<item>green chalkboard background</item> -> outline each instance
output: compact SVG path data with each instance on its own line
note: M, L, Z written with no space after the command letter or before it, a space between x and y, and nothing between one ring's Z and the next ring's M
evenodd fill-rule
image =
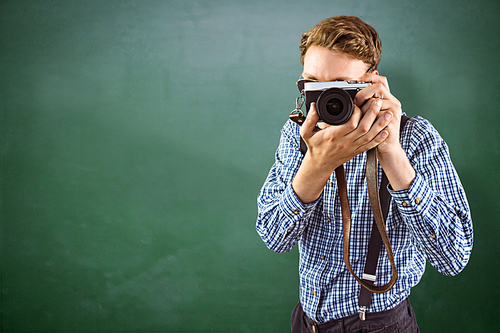
M399 98L407 114L428 117L449 144L451 154L469 197L475 227L475 243L470 263L462 273L453 278L441 276L429 266L420 284L413 289L411 297L422 332L491 332L498 326L500 291L498 282L500 241L499 148L500 6L498 1L388 1L224 1L120 1L114 0L0 1L1 248L1 332L289 332L289 316L298 299L298 258L296 249L284 255L268 250L255 232L256 196L273 161L281 129L297 95L295 83L301 72L298 45L301 34L326 17L341 14L357 15L378 29L385 47L379 73L388 77L393 94Z

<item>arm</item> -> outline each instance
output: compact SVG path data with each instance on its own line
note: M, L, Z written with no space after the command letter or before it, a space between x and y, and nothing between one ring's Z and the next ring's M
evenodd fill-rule
M381 111L390 111L395 116L385 129L389 132L389 137L377 146L377 157L390 183L390 192L409 230L412 242L433 266L441 273L447 275L457 275L466 265L470 256L473 240L472 222L465 193L450 158L446 144L429 122L421 118L408 121L400 140L399 132L401 112L401 104L390 92L387 79L377 73L367 73L360 79L374 84L357 93L355 102L359 104L367 98L376 97L382 100Z
M433 266L441 273L447 275L456 275L466 266L471 253L473 242L473 230L470 212L465 193L450 158L447 145L428 121L418 117L409 121L403 133L401 145L405 148L410 162L416 171L416 176L408 189L399 190L389 189L392 196L403 219L409 230L412 242Z
M295 244L301 237L304 230L307 225L313 209L319 200L309 204L303 204L295 193L292 187L292 181L299 168L302 163L303 156L299 148L299 126L289 120L282 130L280 141L276 154L275 162L271 169L267 178L258 196L258 215L256 229L264 242L270 249L276 252L287 252L291 250Z
M390 112L393 116L385 129L389 134L388 138L382 142L377 147L377 157L393 189L398 190L408 189L416 174L405 153L400 144L400 126L402 110L401 109L401 103L391 94L388 82L386 78L380 75L376 71L372 73L367 73L360 79L366 82L372 82L372 85L364 89L357 94L355 98L355 103L360 105L366 100L373 97L379 98L382 103L380 107L380 111ZM365 110L366 106L361 109Z

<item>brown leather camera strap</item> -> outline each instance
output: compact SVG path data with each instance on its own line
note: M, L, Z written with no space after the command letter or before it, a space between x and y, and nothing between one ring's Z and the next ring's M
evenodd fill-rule
M375 286L364 281L355 274L350 263L349 252L351 225L351 216L347 193L347 186L345 172L343 165L340 166L335 170L341 206L341 211L343 223L343 258L344 262L352 276L356 279L358 283L368 290L374 293L384 293L390 290L394 285L397 279L398 275L389 238L386 230L381 208L378 190L378 178L376 150L372 149L367 152L366 169L366 173L368 192L370 204L373 212L375 223L380 234L390 262L392 270L392 276L390 280L387 284L380 286Z
M384 293L390 290L394 285L397 280L398 275L389 238L385 226L385 220L389 208L390 200L390 196L386 189L387 183L387 179L383 173L382 186L380 190L381 196L379 194L376 149L367 150L366 169L366 176L369 199L374 217L374 223L370 240L366 264L375 277L378 255L380 252L380 238L385 247L392 269L392 275L390 280L387 284L380 286L373 286L373 279L365 280L358 277L354 272L350 263L349 254L351 223L351 216L347 192L347 186L345 172L343 165L339 166L335 171L337 180L343 225L343 259L346 266L351 274L361 286L362 303L367 303L366 306L369 307L371 300L371 293ZM303 122L303 119L292 113L289 118L301 126ZM300 138L300 150L304 155L307 151L307 146L301 136ZM409 117L403 115L401 120L400 134ZM382 213L380 198L384 198L384 213ZM378 232L374 232L376 228Z
M390 204L390 195L387 190L388 181L384 172L382 172L382 182L379 193L376 148L367 151L366 166L366 176L369 199L374 217L374 222L372 229L364 272L362 280L355 274L350 264L349 253L351 217L347 194L347 187L345 173L343 166L341 166L335 170L337 178L343 223L343 259L349 271L362 287L360 292L359 305L365 310L370 307L372 293L384 293L390 290L394 285L397 279L398 275L389 238L385 226L385 221L387 217ZM384 245L392 268L392 276L390 281L386 285L380 286L373 286L376 278L376 269L382 241ZM402 114L400 126L400 135L409 117ZM364 319L364 312L360 313L360 318Z
M382 239L377 227L376 223L373 223L366 259L362 280L371 285L375 284L378 261L381 248ZM385 173L382 169L382 177L379 191L379 195L382 211L384 222L387 218L390 206L391 197L387 188L389 183ZM358 300L359 310L359 316L361 320L366 320L366 313L368 308L370 308L372 299L372 292L362 286L360 292ZM402 114L400 126L400 134L401 134L406 123L411 118Z

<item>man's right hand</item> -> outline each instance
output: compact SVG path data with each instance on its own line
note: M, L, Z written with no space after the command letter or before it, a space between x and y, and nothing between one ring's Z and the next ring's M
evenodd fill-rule
M307 117L300 129L300 134L309 148L292 184L294 190L299 199L304 203L314 202L320 195L326 182L335 169L359 154L375 147L386 139L389 133L384 129L389 123L392 117L392 112L380 112L380 99L370 98L364 108L367 112L363 113L355 104L352 116L346 123L336 126L324 125L322 130L317 127L319 117L317 113L315 103L311 104Z

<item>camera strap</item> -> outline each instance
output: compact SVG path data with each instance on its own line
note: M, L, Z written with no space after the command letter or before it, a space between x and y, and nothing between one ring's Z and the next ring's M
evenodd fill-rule
M379 232L392 268L392 275L390 280L387 284L380 286L376 286L363 280L355 274L350 263L349 256L351 225L351 216L347 193L347 186L345 173L343 165L339 166L335 171L341 206L341 210L343 226L343 260L349 271L361 286L373 293L384 293L390 290L396 282L398 276L391 245L387 233L384 220L382 214L380 200L378 190L378 176L376 152L375 148L367 151L366 170L367 185L370 204L372 209L376 226Z
M357 304L360 305L360 318L364 321L367 308L369 308L371 303L372 293L384 293L390 290L394 285L398 276L392 249L385 225L385 221L387 217L390 203L390 195L387 189L388 181L384 171L382 176L382 180L379 194L378 177L378 163L376 155L376 148L367 151L366 166L366 176L369 199L374 218L365 267L362 278L359 278L354 272L350 263L349 256L349 251L351 224L351 216L347 193L347 185L344 167L343 165L339 166L335 171L337 180L343 225L343 259L346 266L351 274L361 286L360 297ZM376 276L376 269L382 243L383 243L392 268L392 275L390 280L387 284L380 286L375 286ZM307 146L301 136L300 138L300 150L304 155L307 151ZM409 117L402 115L401 120L400 133L401 133ZM296 121L291 115L291 119L301 125L303 121Z

